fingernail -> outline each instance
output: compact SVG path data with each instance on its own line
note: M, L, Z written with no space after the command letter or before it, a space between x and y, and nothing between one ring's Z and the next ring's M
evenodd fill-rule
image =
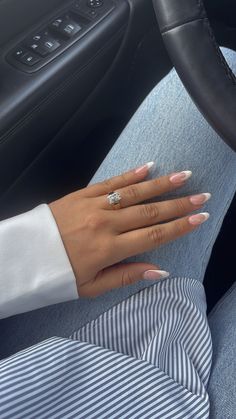
M183 172L173 174L170 178L170 182L172 182L174 184L178 184L183 182L187 180L192 176L192 172L190 171L181 171Z
M149 162L144 165L135 170L136 175L137 174L141 174L140 173L148 171L154 166L154 162Z
M205 203L211 198L211 194L209 193L204 193L202 194L195 195L191 197L190 198L190 202L195 205L200 205Z
M207 213L201 213L194 215L189 218L189 223L193 225L198 225L202 224L208 220L210 216L210 214L206 212Z
M169 277L170 273L166 272L167 271L157 270L147 270L143 275L143 279L148 280L154 280L163 279Z

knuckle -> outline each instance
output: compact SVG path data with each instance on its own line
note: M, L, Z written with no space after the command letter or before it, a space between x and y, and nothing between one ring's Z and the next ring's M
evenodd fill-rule
M113 183L112 179L107 179L103 181L102 184L106 190L107 193L113 192Z
M121 281L122 287L125 287L131 285L135 282L135 279L129 271L124 271L122 272Z
M174 231L175 229L175 235L178 237L184 235L186 231L184 222L182 221L184 220L179 220L175 222L175 226Z
M106 223L106 221L102 213L97 212L96 214L95 212L90 214L86 217L86 223L87 227L91 230L97 230L103 228Z
M183 199L177 199L175 203L176 211L177 215L180 214L180 215L186 212L186 207Z
M148 238L150 242L156 246L157 246L161 245L164 241L164 236L163 229L159 226L154 228L153 228L148 231Z
M153 221L154 220L156 221L159 217L160 216L160 212L158 206L155 204L148 204L140 207L141 216L145 218L146 219Z
M125 186L127 186L129 181L128 177L126 173L122 173L120 176L121 180L121 183Z
M128 199L135 200L139 199L140 198L140 194L138 189L137 186L133 185L129 187L128 187L126 191L126 195Z
M161 178L156 178L152 180L153 186L156 188L161 188L159 187L163 186L163 179Z

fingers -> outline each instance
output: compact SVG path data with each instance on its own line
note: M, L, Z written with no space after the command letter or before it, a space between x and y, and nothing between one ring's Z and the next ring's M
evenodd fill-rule
M176 174L171 174L167 176L161 177L137 184L130 184L130 185L117 190L121 196L121 207L124 208L140 203L149 199L154 198L163 194L174 190L184 185L185 182L189 179L193 172L188 171L184 171ZM101 204L102 208L106 209L110 209L110 206L105 197L100 197Z
M149 171L154 164L154 162L149 162L140 167L122 174L119 176L114 177L94 185L91 185L81 191L84 197L95 197L108 194L121 188L126 187L129 185L135 184L143 180L148 175Z
M119 260L133 256L144 252L153 250L161 245L172 241L193 231L210 217L208 213L203 213L201 214L197 214L190 217L186 217L167 223L144 228L130 232L122 234L116 238L116 249Z
M149 280L156 280L169 277L169 273L165 271L159 270L158 266L149 264L141 263L131 263L127 264L119 264L103 270L97 275L96 279L80 287L78 291L80 297L95 297L113 289L124 287L132 285L142 279Z
M148 226L154 225L166 221L182 217L192 212L201 208L203 204L207 202L210 199L211 195L207 193L193 196L185 197L162 202L143 205L139 205L123 209L117 213L114 214L114 227L118 233L122 233Z

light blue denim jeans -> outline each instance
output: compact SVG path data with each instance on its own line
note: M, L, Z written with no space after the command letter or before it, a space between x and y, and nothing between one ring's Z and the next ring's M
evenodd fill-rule
M93 184L154 159L156 165L150 176L159 176L180 170L192 170L193 177L184 188L162 198L180 196L194 193L209 192L213 195L204 210L210 212L211 219L190 235L134 259L160 264L161 268L170 272L171 276L188 277L203 281L205 272L213 246L236 189L236 155L218 136L200 114L182 85L174 69L149 95L135 114L121 135L92 180ZM53 335L67 336L117 303L147 286L151 286L152 282L141 281L133 286L112 291L94 300L86 299L50 307L4 320L0 327L4 329L1 338L4 343L2 357ZM214 355L212 378L209 385L213 418L235 418L236 406L235 378L236 374L236 288L235 286L217 307L211 317L210 324L212 330ZM225 49L225 57L236 73L236 54ZM16 343L25 334L24 345Z

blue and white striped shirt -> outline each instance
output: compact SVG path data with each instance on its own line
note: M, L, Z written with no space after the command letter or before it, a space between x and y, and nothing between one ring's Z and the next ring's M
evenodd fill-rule
M206 306L204 289L201 283L195 280L184 278L169 278L143 290L117 305L77 331L68 339L54 337L34 346L0 362L0 419L53 418L120 418L159 418L163 419L172 418L209 418L209 401L206 389L210 372L212 352L211 338L206 316Z

